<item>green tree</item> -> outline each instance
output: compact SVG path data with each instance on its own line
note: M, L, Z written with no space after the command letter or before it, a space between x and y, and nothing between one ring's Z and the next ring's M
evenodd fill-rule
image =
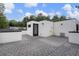
M36 17L33 15L31 15L29 19L29 21L36 20Z
M56 15L50 20L54 22L61 21L67 20L66 19L66 17L64 16L59 17Z
M53 23L54 22L60 21L59 17L56 15L52 18Z
M50 20L49 16L45 16L41 14L43 13L39 13L37 16L33 15L32 15L29 17L24 17L23 22L22 20L23 24L27 25L27 22L32 21L39 21L46 20Z
M28 26L27 25L28 20L29 22L29 17L24 17L24 18L22 22L24 27Z
M17 26L17 21L15 20L10 20L9 22L9 26Z
M60 21L66 20L66 17L65 16L61 16L60 19Z
M27 26L27 22L37 19L36 18L34 15L29 16L31 17L26 16L28 17L24 17L23 21L22 22L25 28Z
M8 28L8 21L4 15L3 12L4 14L5 7L3 3L0 3L0 29L3 29Z
M4 29L8 28L8 21L5 16L0 16L0 29Z
M48 16L47 15L45 19L47 20L50 20L50 17Z
M39 13L36 18L36 21L48 20L50 20L49 16L45 16L41 13Z
M24 26L23 22L19 21L17 23L18 28L19 27L24 27Z
M41 14L43 13L41 13L37 15L36 20L36 21L40 21L44 19L43 15Z

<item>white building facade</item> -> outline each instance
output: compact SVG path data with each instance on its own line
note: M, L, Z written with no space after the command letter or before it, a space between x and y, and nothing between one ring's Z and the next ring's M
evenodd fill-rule
M38 21L31 21L27 23L27 34L33 36L41 36L45 37L49 36L53 34L53 22L48 21L44 20L45 21L36 22Z
M60 36L64 36L68 37L69 33L69 31L76 31L76 24L78 24L78 21L76 20L66 20L64 21L54 22L54 26L53 30L54 28L53 34L54 32L54 35Z
M69 31L75 31L76 29L76 24L79 22L76 20L68 20L56 22L46 21L48 20L45 20L41 21L38 22L36 21L31 21L27 23L27 34L33 36L38 36L47 37L53 35L60 36L64 36L68 37Z

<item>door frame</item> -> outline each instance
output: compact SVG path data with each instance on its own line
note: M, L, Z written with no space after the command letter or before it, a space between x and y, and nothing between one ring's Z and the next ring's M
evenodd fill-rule
M33 36L38 36L38 24L34 23L33 24ZM34 34L34 30L35 31L34 25L37 25L37 34Z

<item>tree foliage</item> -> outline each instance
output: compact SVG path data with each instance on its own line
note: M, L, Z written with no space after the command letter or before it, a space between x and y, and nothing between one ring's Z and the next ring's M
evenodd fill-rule
M9 22L9 26L17 26L17 21L15 20L10 20Z
M0 29L3 29L8 28L8 19L7 21L6 16L5 17L3 13L5 9L5 8L3 3L0 3Z
M26 27L27 26L27 22L32 21L39 21L46 20L50 20L50 19L50 17L49 16L45 16L41 13L36 16L34 15L29 16L31 17L23 17L25 18L21 21L18 21L18 22L15 20L9 20L9 23L8 21L4 15L5 14L1 13L0 18L0 28L8 28L8 24L9 26L22 27ZM61 21L65 20L67 18L64 16L58 17L56 14L51 20L52 21L54 22Z
M8 21L5 16L0 16L0 29L3 29L8 28Z
M25 27L24 23L20 21L18 21L17 24L18 27Z
M56 14L51 20L54 22L66 20L66 17L64 16L58 17Z
M61 16L60 19L60 21L66 20L66 17L65 16Z
M59 21L60 20L58 16L56 14L52 19L53 22Z
M29 21L30 21L34 20L35 22L36 18L34 15L31 15L29 19Z
M48 16L41 15L43 14L41 13L37 15L36 20L37 21L47 20L50 19Z

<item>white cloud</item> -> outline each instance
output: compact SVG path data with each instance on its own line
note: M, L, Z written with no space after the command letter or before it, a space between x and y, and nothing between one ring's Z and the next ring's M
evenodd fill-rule
M66 12L67 13L67 17L69 17L74 18L75 16L73 12L72 11L73 9L71 5L69 4L65 4L63 8ZM76 9L75 8L75 10L76 10Z
M42 10L36 10L35 13L36 17L39 13L41 13L45 16L48 16L48 14Z
M52 19L55 15L55 13L53 12L47 14L51 17L49 18Z
M25 18L23 17L26 17L30 18L30 16L34 14L30 13L31 12L26 12L23 16L18 19L21 21Z
M59 12L51 12L47 13L42 10L36 10L35 13L36 17L39 13L41 13L45 16L50 16L50 20L51 19L56 15L58 15L59 18L61 15L61 13Z
M66 12L67 13L67 17L73 18L77 18L75 19L79 20L79 10L78 9L73 7L69 4L66 4L63 8Z
M18 20L16 21L23 21L23 20L25 16L24 15L21 17L17 18Z
M71 11L72 10L72 6L69 4L64 4L66 5L62 8L67 11Z
M25 3L25 7L37 7L38 4L36 3Z
M31 14L33 13L27 12L19 18L18 17L18 21L22 21L24 18L25 17L31 18L29 17L34 14Z
M61 13L59 12L54 13L59 16L58 17L62 16L61 15Z
M73 18L76 16L70 11L67 11L67 16Z
M23 10L21 9L19 9L16 11L22 14L23 12Z
M10 13L11 15L12 11L10 10L5 9L4 13Z
M59 12L54 12L56 11L49 13L48 14L50 17L51 20L56 14L59 18L61 15L61 13Z
M12 11L15 7L13 3L4 3L5 9L4 13L12 13Z
M26 15L25 16L29 17L33 14L29 12L28 12L24 14Z
M79 11L75 10L76 11L71 12L73 11L67 11L67 16L71 18L77 18L75 19L79 20Z

